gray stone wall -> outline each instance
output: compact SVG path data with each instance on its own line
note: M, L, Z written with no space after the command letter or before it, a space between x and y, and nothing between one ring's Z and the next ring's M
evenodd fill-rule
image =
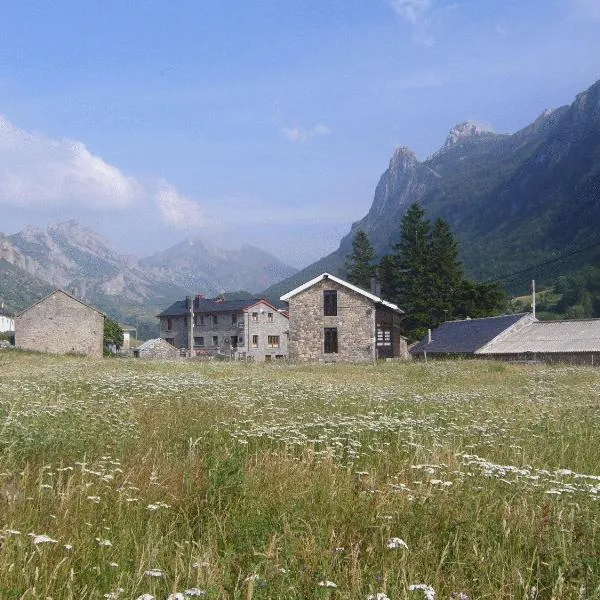
M59 354L73 353L102 358L104 323L104 317L101 313L60 291L56 291L15 318L15 345L23 349Z
M161 360L169 359L171 360L180 358L180 354L179 350L164 340L159 338L146 343L141 348L134 350L134 355L139 358L146 359L163 359Z
M325 279L292 297L289 302L290 358L294 360L309 361L349 361L356 362L375 360L375 307L371 300L329 279ZM338 353L324 354L324 328L335 327L338 331ZM323 290L337 290L337 316L324 316Z
M249 357L257 361L272 360L279 358L289 358L289 322L287 317L265 303L260 303L248 309L244 316L245 322L245 338L242 350ZM269 336L279 336L279 347L272 347L268 345ZM254 335L258 336L258 344L255 348L252 343ZM257 313L257 320L253 320L253 313ZM269 317L270 313L272 317L272 322Z

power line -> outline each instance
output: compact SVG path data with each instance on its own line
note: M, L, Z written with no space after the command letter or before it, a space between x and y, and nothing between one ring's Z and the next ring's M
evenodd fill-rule
M575 250L560 257L553 259L534 265L532 265L524 269L503 275L497 278L483 282L484 283L494 283L499 282L505 279L508 279L513 277L547 265L562 261L570 257L587 251L594 248L600 247L600 242L599 242L583 248Z

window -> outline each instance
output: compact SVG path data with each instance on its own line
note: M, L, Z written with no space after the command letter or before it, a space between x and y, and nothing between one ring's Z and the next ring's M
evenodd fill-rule
M337 290L324 290L323 294L324 304L324 316L337 316Z
M218 344L218 336L213 336L212 339L212 344L215 346L219 345Z
M202 326L204 326L205 322L205 320L204 315L200 315L199 320L200 318L200 323L198 323Z
M391 346L391 329L383 329L379 328L377 331L377 346Z
M175 341L174 338L165 338L165 341L171 345L173 346L175 345Z
M218 315L214 314L212 318L213 321L213 325L218 325Z
M194 345L197 346L204 346L204 337L202 336L198 337L194 337Z
M172 320L171 318L167 318L167 330L171 330L172 328Z
M237 323L237 315L236 313L232 313L231 318L231 322L234 327Z
M187 327L188 323L188 317L186 316L184 316L184 327Z
M269 335L268 337L268 341L267 346L270 348L278 348L280 345L280 336L276 335Z
M324 353L329 354L338 352L338 333L337 328L324 328Z
M257 322L258 322L258 312L252 312L252 321Z
M269 322L273 322L273 314L272 312L268 312L267 315L267 321Z
M265 361L267 361L267 362L272 360L272 355L265 355Z
M257 348L258 346L258 340L259 336L257 335L252 335L252 346L253 348Z

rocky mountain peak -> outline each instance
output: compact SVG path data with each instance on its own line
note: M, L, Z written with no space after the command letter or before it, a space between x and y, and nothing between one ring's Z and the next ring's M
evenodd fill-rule
M443 151L453 147L461 141L468 138L477 137L488 134L494 134L493 130L488 126L484 124L472 121L467 121L456 125L450 130L450 131L443 146L439 151Z
M419 162L415 154L407 147L399 147L395 149L395 150L390 160L389 168L392 170L403 169L407 167L415 165Z

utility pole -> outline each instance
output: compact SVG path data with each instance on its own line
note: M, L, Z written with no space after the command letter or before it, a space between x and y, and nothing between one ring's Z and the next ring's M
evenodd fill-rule
M532 280L532 314L533 318L536 318L536 295L535 284L535 280Z
M194 301L193 297L189 297L189 308L190 312L189 319L189 357L192 358L193 348L193 329L194 325L193 321L194 317L194 308L193 310Z

